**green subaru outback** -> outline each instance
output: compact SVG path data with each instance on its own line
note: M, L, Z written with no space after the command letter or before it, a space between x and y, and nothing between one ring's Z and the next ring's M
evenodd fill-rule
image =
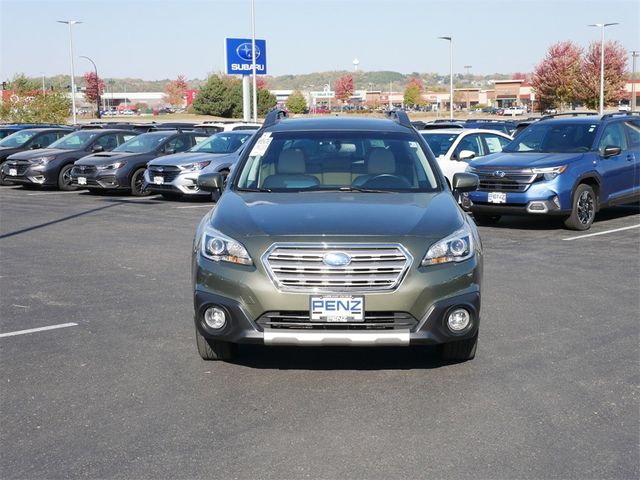
M391 112L388 119L334 117L290 119L282 111L273 111L248 145L226 185L217 172L199 176L198 186L208 191L225 190L216 207L202 219L195 237L192 261L197 349L204 360L230 360L237 344L320 346L386 346L441 345L442 358L467 361L475 356L479 328L482 267L482 247L475 225L459 207L454 194L477 189L478 177L468 173L455 174L451 192L429 148L403 112Z

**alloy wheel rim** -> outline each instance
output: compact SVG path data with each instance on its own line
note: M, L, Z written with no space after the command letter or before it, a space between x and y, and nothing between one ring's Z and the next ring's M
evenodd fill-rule
M593 217L594 213L594 205L593 198L588 191L584 191L578 199L577 206L577 213L578 219L582 225L586 225L590 223Z
M142 192L143 182L143 174L138 174L135 179L134 184L135 188L137 192Z
M63 184L66 186L71 185L72 180L71 177L71 169L66 169L68 170L64 171L62 176L63 180Z

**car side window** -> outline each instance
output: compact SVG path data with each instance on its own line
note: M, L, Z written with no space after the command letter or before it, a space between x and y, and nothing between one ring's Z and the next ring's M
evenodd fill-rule
M207 136L195 135L190 137L191 139L191 145L193 146L198 145L204 141L208 138L210 138Z
M118 134L118 143L119 145L135 137L137 135L131 134Z
M598 151L603 152L606 147L611 146L619 147L626 150L626 144L624 130L624 126L622 122L616 122L608 125L605 128L598 144Z
M625 128L630 148L636 149L640 149L640 120L633 120L631 121L625 122Z
M96 140L95 145L99 145L103 147L104 151L109 151L118 146L117 134L107 134L102 136Z
M464 137L460 142L456 148L455 157L459 157L460 152L464 150L473 151L476 157L483 156L483 151L480 136L477 134L472 134Z
M57 132L51 132L36 136L31 142L32 146L37 144L45 147L49 145L62 136L66 135L66 133L59 136Z
M483 139L484 138L487 149L487 154L501 152L502 150L510 141L509 139L502 137L498 135L488 134L482 134Z
M186 135L179 135L168 142L165 149L173 149L176 153L185 151L191 148L191 139Z

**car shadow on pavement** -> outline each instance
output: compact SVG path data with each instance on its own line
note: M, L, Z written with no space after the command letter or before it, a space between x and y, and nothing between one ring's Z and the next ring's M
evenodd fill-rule
M252 345L240 345L234 358L229 363L257 369L300 370L397 370L430 369L438 368L457 363L443 360L439 356L439 350L438 346L420 347L309 347L271 347Z

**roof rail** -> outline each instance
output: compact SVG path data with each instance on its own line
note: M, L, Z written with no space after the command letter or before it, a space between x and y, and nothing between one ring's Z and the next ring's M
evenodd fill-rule
M565 112L567 113L562 113L543 116L539 119L542 120L551 119L559 117L568 117L587 116L591 116L598 115L598 113L596 112Z
M387 117L393 120L401 125L406 127L413 128L413 127L406 112L399 109L395 109L387 112Z
M602 118L610 118L622 116L636 116L640 115L640 111L632 111L628 112L618 112L606 114L603 115Z
M277 123L282 119L288 117L288 111L276 108L268 112L268 113L263 123L263 127L268 127L273 125Z

